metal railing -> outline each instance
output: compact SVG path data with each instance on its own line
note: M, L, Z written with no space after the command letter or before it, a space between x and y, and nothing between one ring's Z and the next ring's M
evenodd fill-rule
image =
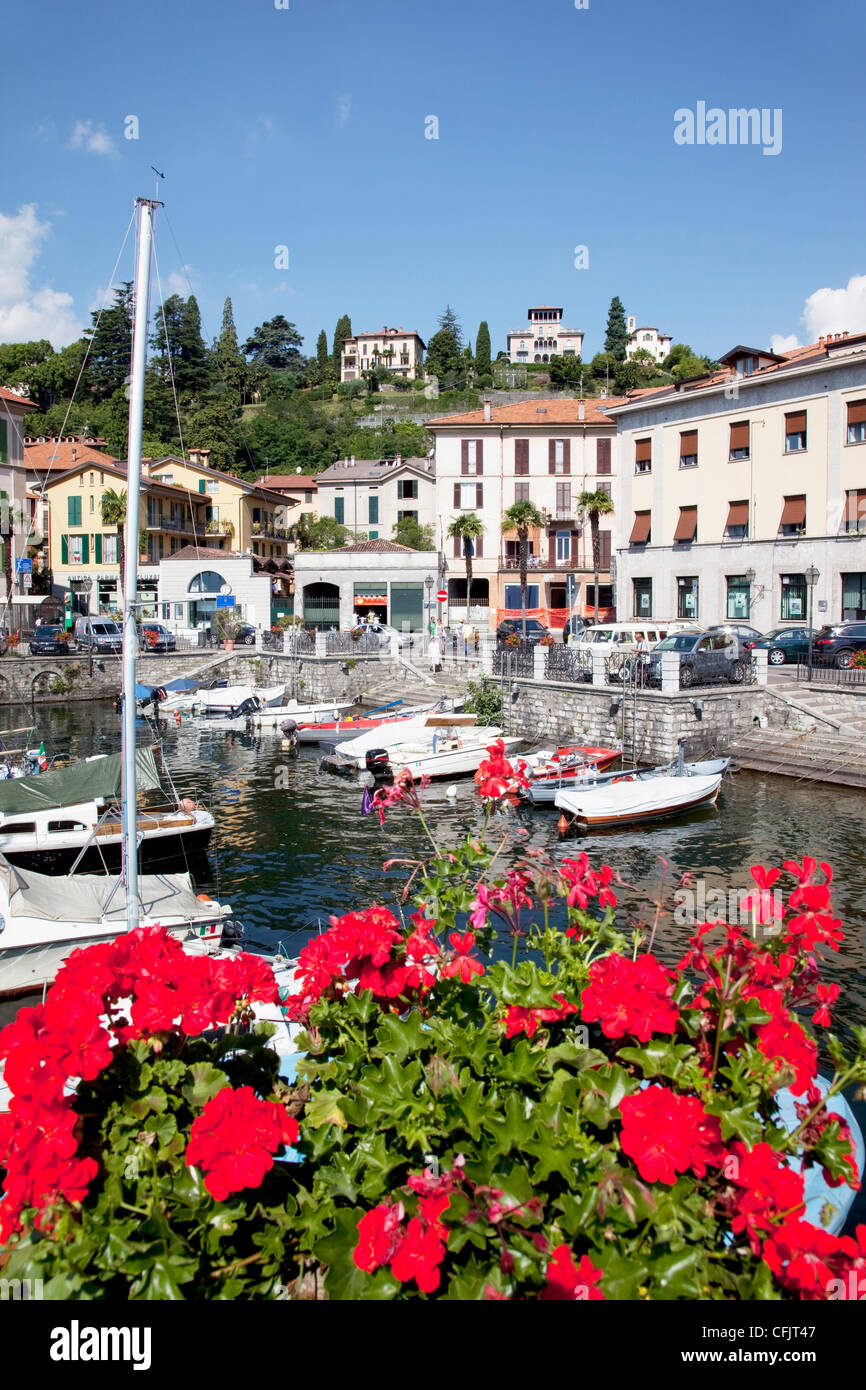
M493 653L493 675L508 678L532 678L534 673L534 659L535 645L522 641L518 646L498 646Z
M833 665L818 665L813 662L811 672L811 684L837 684L855 686L866 685L866 668L856 667L837 667ZM809 669L807 660L798 659L796 670L796 678L798 682L810 683Z
M592 664L591 655L587 650L556 645L547 649L545 663L545 679L556 681L568 681L578 683L592 682Z

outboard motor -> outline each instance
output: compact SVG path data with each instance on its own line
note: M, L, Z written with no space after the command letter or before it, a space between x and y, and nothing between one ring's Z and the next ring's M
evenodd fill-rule
M375 777L384 777L391 773L388 750L384 748L373 748L367 750L365 757L365 765L368 771Z
M261 701L258 697L252 696L246 699L238 706L228 712L227 718L233 719L245 717L251 717L257 710L261 708Z
M285 740L289 746L289 751L293 752L297 751L299 744L298 724L293 718L288 718L281 723L280 728Z

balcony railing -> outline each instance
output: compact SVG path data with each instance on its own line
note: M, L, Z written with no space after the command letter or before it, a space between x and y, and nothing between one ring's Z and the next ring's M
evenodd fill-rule
M180 533L193 533L196 527L192 519L180 519L156 514L148 517L147 530L165 530Z

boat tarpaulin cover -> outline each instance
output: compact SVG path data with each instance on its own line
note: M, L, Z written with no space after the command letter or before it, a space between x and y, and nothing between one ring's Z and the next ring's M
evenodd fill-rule
M198 689L199 685L198 681L187 678L179 678L167 683L162 687L165 691L175 693L182 693Z
M105 904L118 882L118 875L90 875L50 876L13 866L0 856L0 893L7 897L9 914L13 917L34 917L57 922L80 922L123 921L126 916L126 901L123 886L118 886L106 912ZM152 920L179 919L202 920L217 911L215 904L205 905L197 899L189 874L139 875L138 884L141 917Z
M0 814L16 814L56 807L67 806L99 799L117 799L121 796L122 776L122 754L114 754L79 762L71 766L36 775L0 782ZM136 748L136 783L138 791L159 790L161 783L152 749L144 746Z

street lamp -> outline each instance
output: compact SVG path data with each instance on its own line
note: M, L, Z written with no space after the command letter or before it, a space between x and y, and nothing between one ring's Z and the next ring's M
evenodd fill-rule
M744 577L748 587L748 610L747 617L751 620L752 587L756 578L756 571L750 566L746 571Z
M434 584L434 577L428 573L424 581L427 595L426 608L428 623L432 622L432 592Z
M805 578L808 588L808 682L812 681L812 639L813 617L813 596L814 588L820 576L819 572L813 564L805 571Z

